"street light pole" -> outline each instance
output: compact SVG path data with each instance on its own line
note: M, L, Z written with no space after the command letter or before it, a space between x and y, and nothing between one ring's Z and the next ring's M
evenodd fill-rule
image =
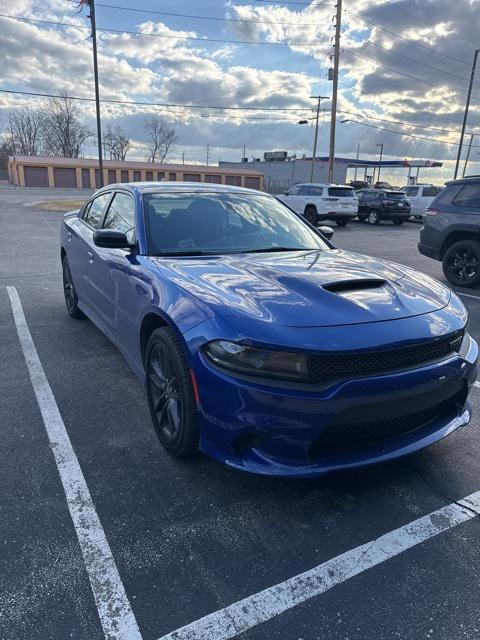
M91 22L93 53L94 77L95 93L96 115L97 135L99 170L99 187L104 187L103 164L102 144L101 125L100 105L99 90L98 67L97 52L96 24L95 11L95 0L86 0L90 10L89 18Z
M359 160L360 148L360 143L357 143L357 151L356 158L357 162ZM357 179L357 166L355 166L354 179L355 182Z
M474 134L471 134L466 157L464 165L462 175L462 179L465 175L470 155Z
M211 145L207 144L206 153L206 165L209 166L209 154L210 146Z
M312 99L317 99L316 121L315 128L314 140L313 151L311 166L311 171L310 182L313 182L314 178L314 172L316 157L318 136L319 122L319 118L321 102L322 99L327 99L328 97L318 95L320 96L311 96Z
M378 171L377 178L377 182L381 181L380 180L381 170L381 166L383 154L383 151L384 143L380 143L375 145L375 146L380 147L380 153Z
M456 179L458 173L465 132L470 102L475 73L478 56L480 50L476 49L474 55L471 73L469 86L465 108L462 125L460 140L457 155L454 175L454 179Z

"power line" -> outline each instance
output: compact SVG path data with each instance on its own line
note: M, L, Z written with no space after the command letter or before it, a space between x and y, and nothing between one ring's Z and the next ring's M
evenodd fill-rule
M393 120L361 113L341 110L339 110L340 113L378 121L407 126L429 130L439 131L446 133L453 133L458 134L459 130L448 129L437 127L421 124L416 124L406 121Z
M381 26L374 22L366 19L354 13L347 9L343 10L349 14L372 26L373 26L394 36L416 46L435 53L444 57L466 65L470 67L470 63L466 61L444 53L426 45L421 44L416 41L400 35L386 28Z
M227 106L197 105L192 105L177 103L146 102L138 101L129 101L101 99L100 102L109 104L124 105L151 106L170 108L199 109L205 109L228 110L278 112L303 112L309 109L309 107L266 107ZM58 98L65 98L87 102L95 102L94 98L57 94L24 91L5 89L0 89L0 93L24 95L37 97Z
M438 23L434 23L428 20L408 11L404 9L399 7L397 2L392 2L385 5L391 8L393 8L420 21L433 27L437 26ZM448 36L450 38L454 38L462 41L475 47L477 47L479 43L475 43L455 34L449 33Z
M444 85L439 85L423 79L410 75L388 66L381 63L373 59L364 56L360 54L356 53L349 49L344 49L343 52L372 63L378 66L388 70L392 72L416 81L438 88L444 88ZM449 90L452 93L458 95L466 96L467 94L462 92Z
M279 42L239 40L232 40L195 36L182 36L170 34L165 34L142 32L130 30L125 30L106 28L97 28L97 31L107 33L134 35L148 37L155 37L179 40L198 41L205 43L211 42L229 44L267 45L280 46L312 46L323 47L329 44L326 42ZM0 13L0 17L19 21L21 22L45 24L66 27L72 27L89 30L88 26L82 25L75 23L69 23L29 18Z
M438 143L450 146L459 146L459 143L453 142L449 142L444 140L422 136L414 134L411 134L369 124L351 119L349 121L353 123L368 127L373 128L387 132L416 139L426 140L430 142ZM472 146L480 148L480 145L472 145Z
M228 18L216 16L194 15L161 11L150 9L137 8L114 5L100 3L96 3L96 6L99 7L137 13L175 17L213 21L229 22L253 24L282 25L321 26L320 23L302 22L288 22L276 21L256 20L236 18ZM67 0L74 3L77 0Z
M439 68L429 64L395 51L384 46L369 39L364 39L360 36L349 31L345 34L350 36L357 40L362 42L362 43L371 45L386 51L391 54L404 59L408 61L425 67L437 72L446 74L458 80L468 81L469 79L463 76L459 76L446 70ZM476 81L479 85L480 82Z
M289 0L256 0L257 2L267 4L285 4L302 5L311 7L320 6L324 6L333 7L336 5L332 3L316 3L304 2Z

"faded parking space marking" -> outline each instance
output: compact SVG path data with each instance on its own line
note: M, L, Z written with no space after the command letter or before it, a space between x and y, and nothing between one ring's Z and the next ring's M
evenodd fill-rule
M454 527L480 516L480 490L459 501L447 505L365 544L344 553L312 569L232 604L162 637L158 640L228 640L299 605L360 574Z
M474 299L480 301L480 296L476 296L474 295L461 292L455 290L455 293L460 296L469 298Z
M142 638L102 526L97 514L83 474L40 360L31 335L16 288L8 285L7 289L19 339L34 391L67 500L69 510L79 542L105 637L109 640L142 640Z

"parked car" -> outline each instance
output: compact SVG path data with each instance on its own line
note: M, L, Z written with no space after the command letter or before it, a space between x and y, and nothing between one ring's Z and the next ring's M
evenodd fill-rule
M357 191L364 188L369 188L370 186L371 185L367 182L369 181L361 180L354 180L349 183L351 187L353 187L355 191Z
M460 299L442 284L419 272L384 261L336 249L319 231L272 196L252 190L214 184L153 182L108 185L93 195L79 211L64 216L59 235L66 309L73 319L86 315L114 342L146 388L151 417L160 442L172 455L183 456L200 450L237 469L264 474L307 477L399 457L434 443L469 421L468 389L476 378L477 345L467 332L467 312Z
M439 193L426 210L423 219L423 226L420 232L420 240L418 247L421 253L431 258L442 261L444 276L454 285L466 287L472 287L480 284L480 176L473 176L453 181L447 183L445 189Z
M410 203L412 217L418 219L422 219L426 208L429 207L434 198L439 194L442 189L443 188L429 184L418 184L404 187L401 189L406 195Z
M345 226L348 222L356 217L358 210L358 199L352 186L327 184L306 183L296 185L290 189L283 195L276 196L280 200L305 217L311 224L315 225L322 220L335 221L338 226Z
M400 225L410 218L410 204L405 194L400 191L387 191L375 189L365 189L357 192L358 202L358 219L361 221L368 221L371 225L376 224L382 220L392 220L395 225Z
M391 184L387 182L383 181L378 181L372 186L376 189L387 190L392 190L393 188Z

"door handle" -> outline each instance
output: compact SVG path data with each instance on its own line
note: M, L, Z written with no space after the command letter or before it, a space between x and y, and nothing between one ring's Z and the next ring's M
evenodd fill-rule
M94 255L93 252L88 251L87 254L88 254L89 262L92 263L94 259Z

